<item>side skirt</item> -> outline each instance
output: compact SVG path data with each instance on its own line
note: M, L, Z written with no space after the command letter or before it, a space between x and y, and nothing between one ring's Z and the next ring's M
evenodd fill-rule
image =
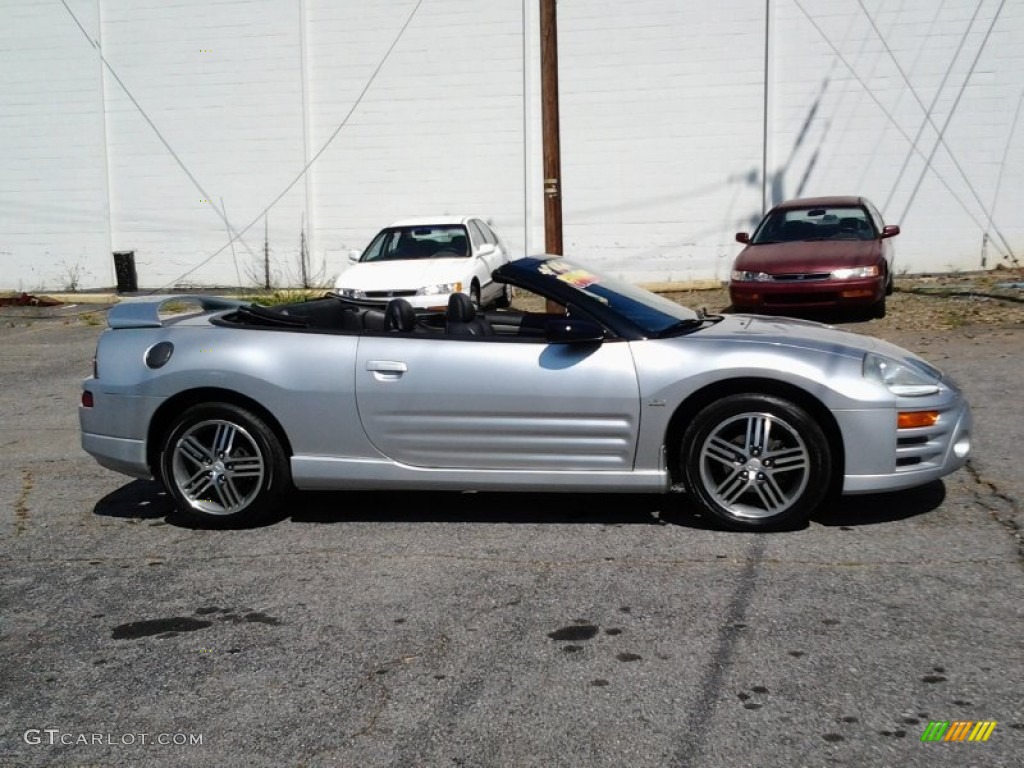
M292 478L295 486L301 490L423 490L553 492L594 492L669 493L671 483L668 472L660 470L613 471L561 471L422 468L376 459L305 456L296 456L291 459Z

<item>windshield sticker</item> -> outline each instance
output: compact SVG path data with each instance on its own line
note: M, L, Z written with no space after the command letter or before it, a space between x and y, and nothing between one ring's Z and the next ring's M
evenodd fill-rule
M576 287L582 289L599 282L598 277L583 270L578 269L557 276L559 279Z
M591 285L599 283L599 278L585 269L575 268L563 262L547 262L538 267L541 273L548 274L556 277L560 280L569 284L579 289L584 289Z

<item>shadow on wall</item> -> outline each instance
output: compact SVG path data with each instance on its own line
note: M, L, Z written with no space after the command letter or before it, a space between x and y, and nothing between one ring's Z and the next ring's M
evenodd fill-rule
M679 192L632 199L630 202L570 210L569 215L573 218L584 219L646 209L663 205L698 200L733 189L728 208L720 217L715 215L708 227L686 233L685 237L635 253L635 257L641 259L651 257L670 249L695 244L707 237L720 233L731 242L731 228L751 231L761 220L764 212L758 209L738 213L734 210L744 189L760 190L762 186L762 169L751 167L746 170L730 173L721 180ZM823 146L831 128L831 120L827 121L807 161L799 160L813 134L812 130L831 82L828 75L823 81L817 95L809 108L787 158L767 175L768 208L791 197L800 197L808 187L821 156ZM787 178L799 177L799 181L792 192L787 190Z

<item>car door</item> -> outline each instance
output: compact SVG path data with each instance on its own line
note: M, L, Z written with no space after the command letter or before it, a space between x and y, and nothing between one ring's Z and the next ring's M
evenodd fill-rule
M475 219L469 219L468 227L472 234L471 238L474 243L474 254L475 266L482 289L485 304L497 298L500 292L500 286L493 282L490 274L507 260L496 238L482 221ZM492 246L494 250L478 256L480 246Z
M633 466L639 420L639 393L634 363L627 343L615 341L585 345L502 340L486 337L453 338L366 336L360 339L357 355L356 388L358 413L367 436L380 452L397 461L418 467L537 470L630 470Z
M892 274L895 267L895 252L892 238L882 238L880 247L882 257L886 263L889 273ZM872 203L865 201L868 212L878 233L881 234L885 225L882 217L880 213Z

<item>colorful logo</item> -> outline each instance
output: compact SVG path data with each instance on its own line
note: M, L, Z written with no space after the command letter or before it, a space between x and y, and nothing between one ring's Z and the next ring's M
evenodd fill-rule
M921 742L961 742L965 741L976 742L983 742L988 740L997 725L997 721L930 721L921 736Z

